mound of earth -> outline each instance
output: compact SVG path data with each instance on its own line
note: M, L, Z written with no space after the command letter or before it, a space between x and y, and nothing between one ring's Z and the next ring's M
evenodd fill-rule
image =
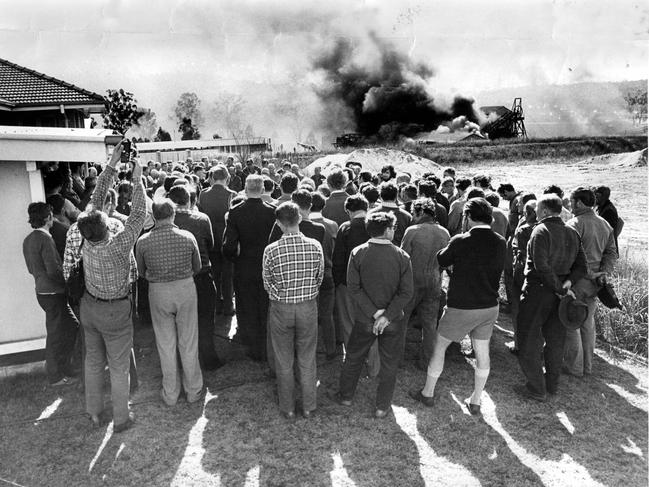
M639 151L613 154L606 154L593 157L583 162L590 163L607 164L612 166L621 167L640 167L647 166L647 148Z
M393 165L397 172L407 172L414 176L419 176L428 171L441 172L442 167L434 161L401 151L397 150L381 148L362 148L354 151L349 154L333 154L322 157L316 160L304 168L304 172L308 175L312 175L316 166L321 166L323 174L327 174L335 167L344 167L347 162L352 161L362 163L363 170L367 170L373 173L378 173L384 165Z

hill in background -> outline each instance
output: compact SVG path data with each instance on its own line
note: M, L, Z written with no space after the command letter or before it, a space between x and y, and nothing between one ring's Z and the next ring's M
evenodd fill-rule
M639 135L647 133L647 80L617 82L589 82L566 85L546 85L506 88L481 92L476 95L476 106L502 105L510 108L515 97L521 97L525 116L525 124L529 136L537 138L556 137L623 135ZM630 95L645 101L630 107L627 100ZM637 117L640 113L642 117L640 122ZM634 110L637 116L634 121Z

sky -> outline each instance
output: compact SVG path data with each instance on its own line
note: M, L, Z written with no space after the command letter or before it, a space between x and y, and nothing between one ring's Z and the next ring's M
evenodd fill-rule
M156 112L159 124L171 132L174 128L173 107L181 92L197 92L206 116L206 131L219 125L209 116L214 102L222 93L244 96L255 131L277 132L281 118L270 108L287 103L302 106L300 126L293 133L308 131L310 121L317 120L318 100L313 94L313 59L329 48L338 37L349 39L356 45L359 62L371 62L371 52L365 51L369 34L375 35L417 62L425 63L434 73L427 88L440 99L458 94L470 96L498 88L534 85L646 79L648 74L649 3L637 1L616 0L564 1L533 0L455 1L445 0L411 1L367 0L288 1L106 0L88 1L0 0L0 57L102 94L109 88L123 88L134 93L140 104Z

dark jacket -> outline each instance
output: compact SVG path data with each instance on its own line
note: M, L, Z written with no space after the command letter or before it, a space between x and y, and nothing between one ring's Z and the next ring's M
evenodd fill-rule
M332 260L333 266L333 277L335 285L346 284L347 267L350 254L354 248L368 241L370 237L366 230L364 217L359 217L343 223L339 229L335 242Z
M330 197L326 200L325 205L322 210L322 214L323 216L332 220L340 226L344 221L349 221L349 217L344 208L345 201L349 195L344 191L335 191L331 193Z
M470 231L454 236L450 241L448 246L437 254L438 262L441 267L453 267L449 285L447 303L449 307L461 309L482 309L497 306L500 277L504 268L506 245L505 239L487 227L474 227Z
M355 303L355 320L364 323L374 323L373 315L380 309L384 309L388 320L392 321L402 318L404 314L403 310L414 294L412 270L409 256L404 251L390 243L376 243L369 241L353 249L350 257L347 274L347 284L349 293Z
M46 232L39 230L34 230L23 240L23 252L28 271L34 276L35 282L35 289L37 294L42 293L46 294L51 293L63 294L65 291L65 282L63 276L61 259L58 254L53 238Z
M225 215L229 210L231 200L237 193L220 185L213 185L211 188L201 193L197 205L198 209L209 217L211 224L214 241L213 252L220 252L225 228Z
M524 273L525 277L524 288L529 284L537 284L545 286L553 292L560 294L566 294L562 288L563 282L568 278L574 284L587 273L587 264L580 237L576 230L567 226L559 217L546 217L533 228L527 250L527 259Z
M201 261L201 272L205 272L211 268L209 254L212 250L214 246L214 241L212 227L210 220L206 214L198 211L193 211L177 210L175 215L174 224L181 229L186 230L193 234L198 245Z
M271 205L264 202L259 198L250 198L235 206L229 211L226 221L222 250L224 256L235 264L235 272L249 276L258 276L261 280L263 253L275 221L275 208Z

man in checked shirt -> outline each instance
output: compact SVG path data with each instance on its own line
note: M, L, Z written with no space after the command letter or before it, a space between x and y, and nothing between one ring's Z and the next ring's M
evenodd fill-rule
M324 274L324 260L322 247L319 242L300 233L299 226L301 218L298 206L292 202L285 202L278 207L275 212L278 225L283 233L281 239L265 247L263 258L263 277L264 287L268 293L270 302L268 318L269 330L274 351L280 411L288 420L295 419L294 374L294 357L297 357L302 393L302 414L308 419L316 408L316 352L318 325L317 297Z
M122 148L121 143L116 146L109 163L98 179L96 189L91 201L93 209L83 212L78 219L78 228L85 241L82 251L86 290L80 302L80 315L85 334L86 349L85 368L85 387L86 409L94 423L99 424L104 407L103 386L103 376L105 364L109 365L113 411L114 432L118 433L131 427L134 419L128 405L129 391L129 365L133 340L133 331L129 275L131 271L130 258L132 248L144 224L146 216L146 207L144 189L141 180L142 169L136 161L133 170L134 187L131 211L122 231L114 235L108 231L108 216L100 210L105 200L107 191L117 172L116 167L120 159Z

